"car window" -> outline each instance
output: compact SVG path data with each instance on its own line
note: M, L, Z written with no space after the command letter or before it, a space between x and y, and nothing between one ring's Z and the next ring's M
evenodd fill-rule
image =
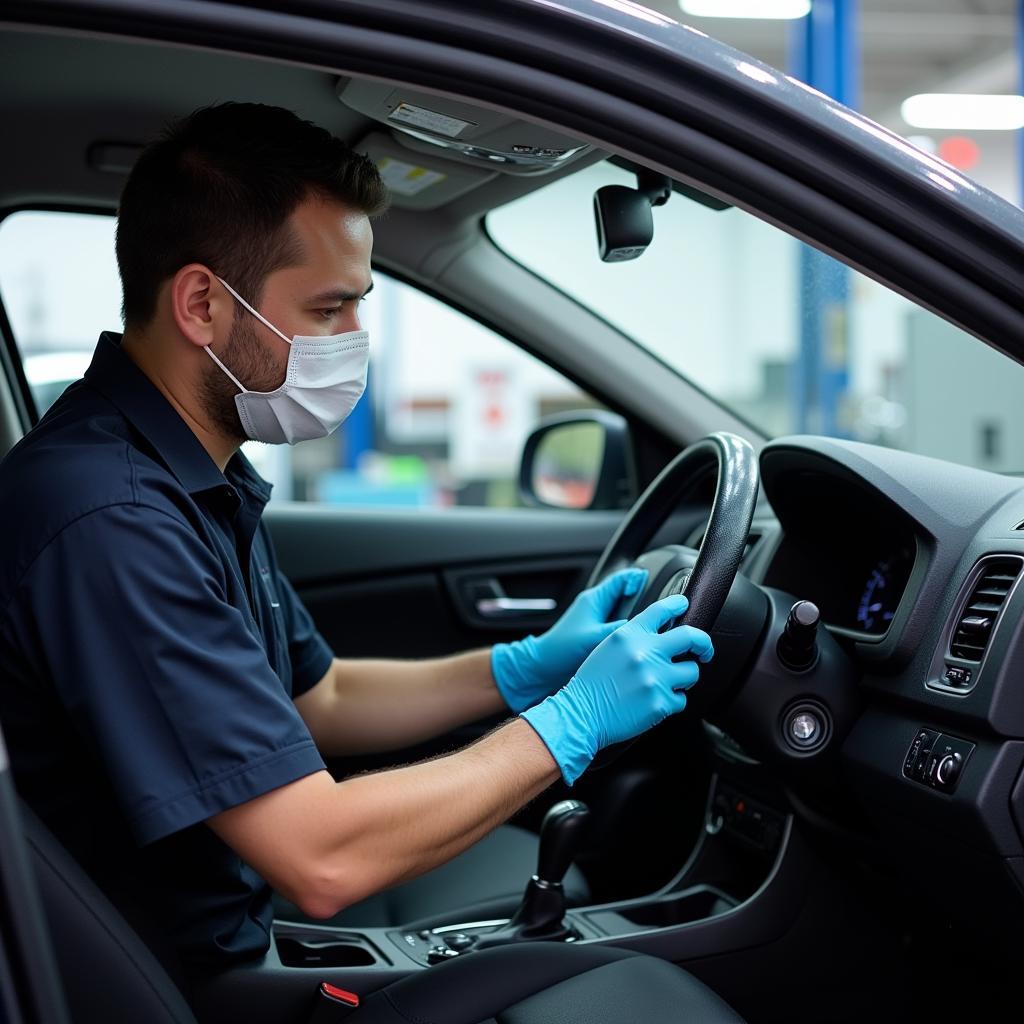
M406 506L509 506L519 504L517 481L519 459L526 434L544 415L595 406L595 402L565 378L500 335L434 297L376 270L374 289L361 308L363 326L370 331L371 359L366 393L349 420L334 435L292 447L248 443L243 448L258 470L274 484L273 500L315 501L341 505ZM39 414L45 412L67 385L84 374L100 331L120 329L120 286L114 255L115 220L107 215L22 210L0 222L0 291Z
M900 295L739 209L714 210L676 191L665 206L653 209L654 240L645 253L631 262L605 263L598 258L593 201L595 190L607 185L636 186L636 177L617 165L602 163L553 183L492 212L486 220L491 238L508 254L587 306L692 382L770 436L804 432L859 439L999 471L1024 471L1024 368Z

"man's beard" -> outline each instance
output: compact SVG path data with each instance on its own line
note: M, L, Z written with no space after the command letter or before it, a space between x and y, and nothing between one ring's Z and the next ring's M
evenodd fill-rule
M280 387L287 369L279 369L256 334L255 326L244 319L235 319L226 347L220 358L223 363L248 391L268 392ZM235 400L239 388L211 359L210 365L203 370L199 391L200 401L213 426L228 437L241 443L248 439L240 420Z

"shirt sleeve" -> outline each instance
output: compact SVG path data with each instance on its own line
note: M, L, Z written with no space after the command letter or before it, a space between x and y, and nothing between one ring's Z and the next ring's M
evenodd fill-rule
M73 722L102 763L138 843L147 844L325 767L306 727L267 660L254 620L228 601L224 567L185 519L159 509L125 504L93 511L68 526L44 549L22 581L20 606L31 618L40 658Z
M286 624L288 647L292 670L292 698L298 697L318 683L327 673L333 660L333 652L315 626L311 616L285 575L277 570L277 592Z

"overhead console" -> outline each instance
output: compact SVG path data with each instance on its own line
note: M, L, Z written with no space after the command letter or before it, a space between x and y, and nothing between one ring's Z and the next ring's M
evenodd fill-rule
M382 126L366 135L357 146L377 164L397 206L416 209L436 208L499 174L535 177L550 174L593 152L593 147L540 125L530 124L505 113L422 92L404 86L366 80L340 79L337 86L339 100L351 109Z

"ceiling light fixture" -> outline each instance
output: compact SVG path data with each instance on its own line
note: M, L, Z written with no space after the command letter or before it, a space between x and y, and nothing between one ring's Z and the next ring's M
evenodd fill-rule
M806 16L811 12L812 0L679 0L679 6L684 13L696 17L744 19L759 20L795 20Z
M1024 128L1024 95L949 94L934 93L913 95L901 104L901 116L907 124L917 128L940 130L1015 130Z

